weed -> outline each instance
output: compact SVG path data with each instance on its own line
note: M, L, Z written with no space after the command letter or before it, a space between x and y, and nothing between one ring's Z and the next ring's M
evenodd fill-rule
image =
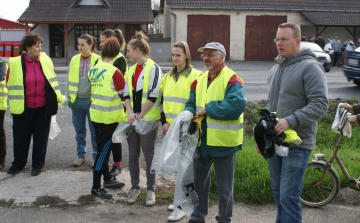
M43 196L37 197L36 201L32 204L35 206L47 206L58 207L62 207L67 205L67 202L63 199L62 199L57 196L50 196L47 195Z
M92 204L94 204L96 200L94 195L82 195L78 198L78 202L80 206L84 206Z

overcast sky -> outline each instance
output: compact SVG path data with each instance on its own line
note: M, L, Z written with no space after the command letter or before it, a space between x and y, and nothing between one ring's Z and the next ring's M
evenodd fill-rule
M29 4L29 0L1 0L0 13L0 17L6 19L14 21L17 21L18 19L28 6Z

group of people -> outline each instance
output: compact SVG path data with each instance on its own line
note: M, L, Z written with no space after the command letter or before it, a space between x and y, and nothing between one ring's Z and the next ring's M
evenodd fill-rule
M218 190L219 211L216 217L217 222L231 222L233 207L233 189L236 152L242 149L243 139L243 114L247 102L242 79L225 64L226 50L222 44L215 42L209 43L198 49L206 69L204 73L192 67L189 47L186 42L175 43L172 48L172 70L164 75L158 65L149 58L150 48L146 37L139 32L127 44L127 57L136 64L128 69L126 59L120 52L125 43L120 30L105 30L100 37L102 49L100 58L94 53L95 39L85 33L78 39L79 55L74 56L70 62L66 96L69 100L76 137L78 156L74 163L75 167L85 163L86 148L85 141L87 118L92 139L93 151L93 184L91 193L105 199L113 197L101 185L101 176L103 176L103 186L121 188L125 184L116 180L116 176L121 170L121 145L112 143L112 135L120 121L132 123L141 119L162 124L163 135L167 133L174 118L183 110L190 111L194 118L203 118L201 122L202 133L197 150L198 157L193 156L195 188L199 199L199 204L191 215L189 222L205 222L205 218L208 213L208 202L212 164L214 165ZM300 197L306 164L315 145L317 122L326 112L328 107L327 86L323 68L316 60L316 56L308 49L300 51L301 33L300 27L293 23L284 23L279 25L276 35L275 42L279 55L276 59L276 63L269 72L268 80L269 92L268 111L277 113L278 120L274 130L279 135L289 129L293 129L303 141L300 145L290 144L287 157L276 154L268 160L270 172L271 187L278 210L276 223L302 222L302 215ZM26 164L31 136L33 136L33 150L32 175L39 175L44 165L51 116L57 113L57 104L63 101L51 60L47 55L41 52L41 36L29 32L22 40L22 48L27 52L19 57L11 58L6 78L0 85L3 86L6 80L11 113L13 114L14 160L7 173L14 174L21 170ZM128 135L129 151L129 167L131 179L131 189L126 203L134 204L140 194L139 179L140 169L139 165L140 147L143 152L146 164L147 187L146 206L155 205L155 174L150 171L158 128L144 135L133 131ZM180 208L170 205L169 209L174 210L168 218L172 221L180 220L184 215ZM111 151L114 157L113 169L109 170L108 162ZM258 145L255 150L260 154Z

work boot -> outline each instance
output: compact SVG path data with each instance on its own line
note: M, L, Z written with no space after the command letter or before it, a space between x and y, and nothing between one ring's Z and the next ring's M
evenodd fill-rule
M74 161L73 165L74 167L78 167L82 165L82 164L86 162L86 158L78 158Z
M117 181L115 177L113 177L109 180L104 180L104 184L103 184L105 188L122 188L125 184L122 182Z

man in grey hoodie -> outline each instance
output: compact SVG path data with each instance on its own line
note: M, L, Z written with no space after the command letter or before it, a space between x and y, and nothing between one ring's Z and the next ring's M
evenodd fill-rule
M268 110L276 113L279 119L275 128L275 132L279 135L286 130L291 129L297 132L302 141L301 145L290 144L289 151L287 156L281 156L276 153L269 161L271 187L278 209L276 223L290 222L295 223L302 222L302 213L300 201L304 174L311 151L315 146L315 141L317 130L317 121L325 115L328 107L327 90L327 86L323 68L316 60L316 56L308 49L300 51L301 33L300 27L296 24L292 23L284 23L279 25L275 40L276 45L279 55L276 59L277 64L269 71L268 82L269 99L268 104ZM260 152L258 146L256 146L258 153Z

